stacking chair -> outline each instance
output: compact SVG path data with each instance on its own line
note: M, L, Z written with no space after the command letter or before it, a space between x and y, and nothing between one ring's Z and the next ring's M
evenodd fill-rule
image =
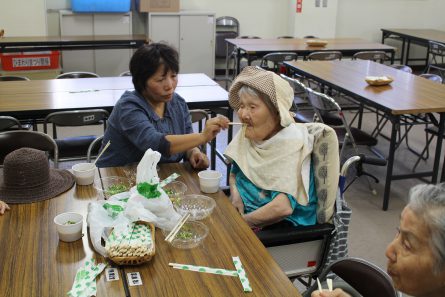
M93 156L97 155L101 146L102 146L102 143L104 135L102 135L97 137L93 140L89 146L87 152L87 158L86 160L89 164L92 160Z
M307 87L308 99L314 109L318 119L323 122L322 112L336 112L336 115L342 120L342 125L330 125L336 131L339 143L341 147L340 156L341 160L345 159L346 147L351 144L353 150L353 154L360 155L358 148L360 146L368 147L372 152L378 156L378 158L366 157L367 161L366 163L379 166L386 166L386 159L374 148L377 144L377 139L373 137L364 131L354 127L351 127L347 121L339 104L331 97L325 94L314 91ZM378 194L372 186L368 178L369 177L373 179L377 184L379 182L378 178L360 168L360 174L365 176L371 191L374 195Z
M412 68L406 65L396 64L392 64L388 66L391 67L408 73L412 73Z
M294 114L294 118L296 122L303 123L308 123L312 122L317 121L317 116L323 117L322 122L328 125L333 125L337 126L342 124L342 120L335 114L331 112L320 111L319 115L315 113L314 109L309 102L308 99L307 87L301 82L301 78L298 79L289 77L282 74L281 73L281 77L290 83L294 90L295 94L294 98L292 111ZM307 105L309 105L310 109L306 108Z
M32 124L25 123L25 124L22 123L17 119L13 117L7 116L0 116L0 132L6 131L23 130L29 130L32 128Z
M15 128L15 130L22 130L22 126L18 119L8 116L0 116L0 132L2 131L6 131L12 128Z
M48 125L52 123L52 135L59 148L59 160L64 160L62 161L85 159L87 158L87 152L90 145L98 136L93 135L88 135L63 138L58 138L58 128L63 127L80 127L84 126L87 130L89 125L102 125L104 132L106 127L106 121L108 118L109 114L106 110L100 109L92 109L90 110L80 110L55 112L48 115L44 120L43 126L45 133L48 133Z
M247 66L251 65L253 61L258 60L260 60L260 57L256 55L251 54L247 55L246 53L242 53L240 59L240 71L246 66ZM248 35L242 35L244 36L240 36L237 38L244 39L260 39L262 38L258 36ZM236 48L235 51L236 53Z
M419 76L424 78L438 83L442 83L443 81L442 77L436 74L426 73L424 74L420 74Z
M389 60L389 58L384 51L363 51L362 52L358 52L354 54L352 58L353 60L357 59L366 60L370 60L376 62L382 63L387 60Z
M126 71L119 74L120 77L127 76L132 76L130 71Z
M53 162L56 169L58 166L58 147L55 141L51 137L46 134L40 132L32 131L19 130L15 131L0 132L0 164L3 164L4 159L6 155L15 150L25 147L32 148L48 152L50 154L53 156Z
M278 52L274 53L270 53L263 56L261 60L260 67L267 70L272 71L276 73L281 73L286 72L285 68L283 64L286 61L290 61L297 60L298 57L296 53L290 52Z
M437 74L443 78L441 79L445 79L445 44L443 43L436 42L432 41L429 41L428 53L429 57L428 64L426 69L426 73L433 73Z
M206 122L209 118L209 115L207 111L200 109L193 109L195 110L190 110L191 122L194 123L198 123L198 131L201 132L203 128L203 125L205 125L205 120ZM204 145L200 146L201 151L205 154L207 153L207 149L206 144L202 144Z
M233 45L227 43L224 39L233 39L238 37L240 28L239 22L236 18L229 16L224 16L216 18L215 41L215 59L226 59L226 71L225 76L222 80L226 81L226 90L228 86L228 83L232 81L235 75L236 63L236 51ZM229 70L231 65L233 66L232 71L232 78L230 75Z
M342 58L342 53L338 51L321 51L319 52L314 52L310 53L307 57L307 60L318 61L326 61L341 60Z
M353 297L397 297L401 296L394 287L391 279L386 272L375 265L362 259L354 258L344 258L331 263L319 276L320 281L325 281L329 274L334 273L344 281L338 282L334 279L334 288L340 287L341 288ZM303 293L303 297L310 297L312 292L318 289L317 283L314 283L308 290ZM328 288L325 284L324 289Z
M0 76L0 81L29 81L30 79L26 77L22 76L17 76L8 75L4 76Z
M66 72L68 73L64 73L57 76L56 79L65 79L82 78L99 78L99 75L89 72Z

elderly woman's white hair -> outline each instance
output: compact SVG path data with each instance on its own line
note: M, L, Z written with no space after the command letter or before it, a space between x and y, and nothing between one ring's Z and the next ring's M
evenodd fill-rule
M429 228L431 235L430 240L433 254L436 258L436 262L433 273L440 273L445 267L445 183L435 185L433 184L421 184L413 187L409 193L409 201L408 206L417 216L421 217Z

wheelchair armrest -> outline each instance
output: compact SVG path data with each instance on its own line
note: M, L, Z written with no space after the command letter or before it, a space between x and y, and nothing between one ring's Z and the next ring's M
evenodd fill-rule
M325 223L310 226L284 227L280 229L260 230L256 234L261 241L266 247L270 247L290 244L311 241L323 239L330 236L335 232L335 228L333 224Z

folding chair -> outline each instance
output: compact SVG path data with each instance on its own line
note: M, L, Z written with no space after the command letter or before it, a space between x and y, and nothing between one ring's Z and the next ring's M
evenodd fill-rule
M296 53L290 52L278 52L274 53L270 53L263 56L261 60L260 67L267 70L272 71L276 73L285 73L286 69L284 65L282 64L286 61L290 61L297 60L298 56Z
M99 78L99 75L96 74L91 72L66 72L68 73L64 73L57 76L56 79L65 79L82 78Z
M342 58L342 53L338 51L321 51L319 52L314 52L310 53L307 57L307 60L322 61L326 61L341 60Z
M433 41L429 41L428 54L429 58L427 67L425 72L428 73L433 73L438 75L443 79L445 79L445 44Z
M15 76L11 75L7 75L5 76L0 76L0 81L29 81L30 79L26 77L22 76Z
M22 130L22 126L18 119L8 116L0 116L0 132L2 131L6 131L12 128L13 128L16 130Z
M355 59L370 60L376 62L382 63L385 61L389 60L389 58L384 51L362 51L362 52L358 52L353 55L352 59L355 60Z
M401 296L394 287L391 279L386 272L369 262L362 259L354 258L344 258L331 263L319 276L320 281L325 281L327 277L330 273L333 273L343 280L338 283L341 285L336 285L336 280L334 280L334 288L340 287L353 297L397 297ZM316 282L308 290L303 293L303 297L310 297L312 292L318 289ZM324 286L325 290L328 287Z
M43 126L44 128L44 133L48 133L48 125L52 123L52 135L59 148L59 160L62 161L86 159L87 157L87 152L90 145L98 136L92 135L86 135L62 138L58 138L58 128L63 127L78 127L83 126L87 127L93 125L102 125L104 132L106 127L106 121L108 118L109 114L106 110L100 109L93 109L89 110L80 110L55 112L48 115L44 120Z
M53 156L54 167L58 169L58 147L55 141L50 137L44 133L33 131L17 130L19 131L14 131L0 132L0 164L3 164L4 158L11 152L20 148L27 147L41 150L47 152Z

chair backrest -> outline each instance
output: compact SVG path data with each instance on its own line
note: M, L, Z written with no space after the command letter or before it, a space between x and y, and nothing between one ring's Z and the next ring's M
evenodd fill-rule
M364 297L398 297L399 295L397 291L393 286L391 278L382 269L371 263L362 259L354 258L345 258L334 262L325 269L319 277L320 279L325 280L328 274L332 272L336 274ZM308 291L312 291L317 288L315 283Z
M15 125L18 130L22 129L21 123L16 118L8 116L0 116L0 131L3 131L9 129L7 128L15 127Z
M98 136L89 146L87 152L87 162L90 163L92 158L92 155L97 155L97 154L99 150L102 145L102 143L104 135L100 135L102 136Z
M433 73L437 74L443 78L441 79L445 79L445 44L433 41L429 41L428 52L428 58L427 73Z
M441 83L443 82L443 80L441 76L435 74L427 73L423 73L425 74L421 74L418 76L425 78L434 82Z
M408 73L412 73L412 68L406 65L396 64L392 64L388 66Z
M20 148L27 147L37 149L44 151L51 152L54 157L54 167L57 168L58 166L58 147L55 141L51 137L44 133L33 131L19 130L17 131L9 131L0 133L0 164L3 164L4 158L11 152Z
M8 75L4 76L0 76L0 81L29 81L29 78L22 76L15 76L11 75Z
M50 113L44 120L43 127L44 125L44 133L48 133L48 123L53 123L53 138L56 139L57 137L57 131L56 126L61 126L70 127L90 125L97 124L103 124L105 130L106 126L106 120L110 114L106 110L100 109L90 109L88 110L83 110L65 111Z
M371 61L383 63L385 61L389 59L385 52L381 51L361 51L363 52L358 52L353 55L352 59L355 60L353 59L371 60Z
M242 35L244 36L239 36L236 38L243 39L260 39L262 38L258 36L248 35Z
M338 51L321 51L319 52L314 52L310 53L307 57L308 60L328 61L337 60L341 60L342 58L342 53Z
M209 118L208 112L204 111L206 110L198 109L193 109L195 110L190 110L191 122L194 123L198 123L198 131L201 132L203 128L203 123L205 126L205 122L203 122L203 120L207 121ZM207 151L206 144L203 144L200 148L203 153L206 153Z
M284 61L290 61L297 60L298 56L296 53L290 52L277 52L275 53L270 53L263 56L260 64L263 69L279 72L280 68L279 70L280 64L281 66Z
M126 72L121 72L123 73L119 74L120 77L127 76L132 76L131 72L129 71L124 71Z
M239 34L239 30L240 26L239 22L236 18L229 16L221 16L223 17L218 17L216 20L216 32L220 31L229 32L227 31L235 32L237 37Z
M100 76L94 73L90 72L66 72L68 73L64 73L57 76L56 79L65 79L82 78L99 78Z
M277 39L292 39L295 37L291 36L286 35L282 36L278 36Z
M311 35L307 35L307 36L302 37L305 39L318 39L319 37Z

